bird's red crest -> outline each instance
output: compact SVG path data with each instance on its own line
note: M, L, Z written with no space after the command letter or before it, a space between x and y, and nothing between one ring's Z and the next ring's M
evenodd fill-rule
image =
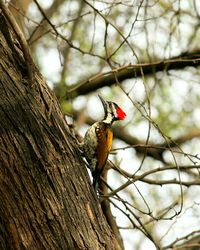
M116 110L118 117L119 120L124 120L125 116L126 118L126 113L119 107L118 106Z

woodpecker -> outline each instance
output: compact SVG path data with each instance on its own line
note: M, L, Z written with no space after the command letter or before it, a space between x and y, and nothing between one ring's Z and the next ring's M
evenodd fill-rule
M124 111L114 102L106 101L99 95L99 97L103 106L105 114L103 120L95 123L88 129L84 137L83 146L83 150L84 156L87 161L92 174L93 180L93 185L95 190L97 192L99 179L107 160L110 151L112 146L113 134L111 126L113 123L115 121L124 119L126 115Z

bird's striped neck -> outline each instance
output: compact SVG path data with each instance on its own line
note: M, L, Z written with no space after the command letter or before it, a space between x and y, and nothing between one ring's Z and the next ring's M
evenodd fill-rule
M112 124L115 118L112 113L108 112L107 114L106 112L103 122L107 124Z

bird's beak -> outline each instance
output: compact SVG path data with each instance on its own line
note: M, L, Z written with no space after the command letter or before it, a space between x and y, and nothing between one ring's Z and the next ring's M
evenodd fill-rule
M106 101L99 95L98 95L101 101L105 111L107 110L107 101Z

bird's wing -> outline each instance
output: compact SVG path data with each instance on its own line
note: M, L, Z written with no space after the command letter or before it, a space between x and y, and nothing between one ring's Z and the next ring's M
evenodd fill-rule
M103 132L101 132L102 130L98 130L97 133L98 140L97 155L97 161L98 163L97 168L96 170L100 173L102 172L103 168L106 163L108 156L109 153L111 149L112 145L113 134L111 128L107 126L103 125L106 127L104 127Z

